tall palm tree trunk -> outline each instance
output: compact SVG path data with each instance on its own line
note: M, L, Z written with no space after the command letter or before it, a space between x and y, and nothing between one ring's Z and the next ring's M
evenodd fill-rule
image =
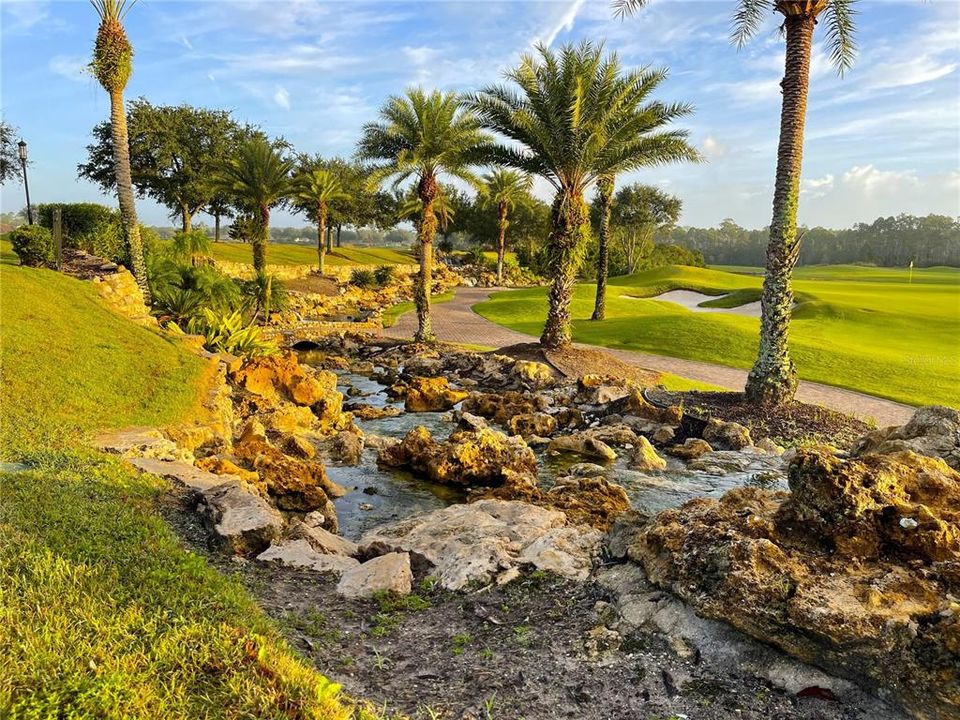
M269 221L270 213L268 205L261 205L259 208L259 227L253 235L253 261L255 272L265 272L266 268L267 243L269 236Z
M438 191L436 179L429 175L421 178L418 189L418 193L422 203L422 210L418 230L420 249L420 271L414 289L414 299L418 320L418 329L413 339L422 342L432 342L436 340L432 327L430 304L430 293L432 286L433 242L437 227L437 220L434 209L434 204Z
M144 253L134 201L130 160L128 130L122 90L110 91L111 111L111 129L115 171L122 224L127 246L131 270L148 304L152 301L148 283Z
M799 251L796 227L812 41L815 19L812 14L790 14L785 19L786 41L785 75L782 82L783 96L773 212L767 255L766 271L761 298L761 332L758 358L749 375L746 386L746 396L753 403L780 404L793 400L798 382L796 371L788 351L788 334L793 304L792 273Z
M609 241L610 221L614 183L613 178L603 177L598 180L597 187L601 206L598 245L596 291L595 306L591 320L603 320L605 316L605 307L606 287L609 269Z
M318 231L318 273L322 275L325 271L325 259L326 249L324 241L324 236L327 231L327 211L324 203L319 203L317 209Z
M507 217L508 210L506 202L501 200L498 205L498 224L497 267L497 284L501 285L503 281L503 276L505 249L505 235L508 224Z
M571 343L570 311L569 307L575 279L577 246L582 236L583 225L587 219L582 195L561 190L557 195L552 208L552 226L549 241L549 267L552 281L548 297L549 307L545 327L540 339L541 346L553 349L561 348Z

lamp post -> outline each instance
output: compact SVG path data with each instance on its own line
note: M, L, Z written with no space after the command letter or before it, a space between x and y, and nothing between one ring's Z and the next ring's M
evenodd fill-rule
M23 179L26 196L28 224L33 225L33 216L29 192L27 172L27 144L22 138L18 144L19 158L21 163Z

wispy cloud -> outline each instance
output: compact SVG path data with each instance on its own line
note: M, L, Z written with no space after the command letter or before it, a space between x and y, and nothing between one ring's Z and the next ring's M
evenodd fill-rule
M558 19L552 19L541 35L536 38L532 44L541 42L547 46L551 46L561 32L569 32L573 30L576 19L579 13L587 0L571 0Z
M77 82L83 82L88 81L91 77L88 70L89 59L84 57L76 56L57 55L51 58L47 65L50 71L69 80Z
M275 91L273 97L274 102L280 107L286 110L291 109L290 96L288 90L282 86L278 86Z

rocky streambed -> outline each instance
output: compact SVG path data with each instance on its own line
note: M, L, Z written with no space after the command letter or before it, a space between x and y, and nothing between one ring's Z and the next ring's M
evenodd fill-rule
M738 424L692 417L621 379L599 375L565 378L545 364L496 355L338 337L311 343L311 349L247 363L216 357L220 376L205 404L208 417L192 426L130 432L101 439L101 447L125 454L143 469L179 481L170 519L210 561L240 572L265 608L280 621L293 642L350 691L418 717L483 718L845 718L954 717L958 698L956 620L960 476L942 460L956 464L960 414L945 408L923 409L907 427L874 432L852 448L785 449ZM903 678L883 677L890 663L903 669Z

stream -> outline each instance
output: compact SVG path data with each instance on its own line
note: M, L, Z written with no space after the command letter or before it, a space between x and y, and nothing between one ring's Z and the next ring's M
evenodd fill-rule
M787 489L784 462L776 455L728 451L713 452L689 465L667 455L668 467L660 471L637 471L629 468L630 450L618 449L618 458L603 467L603 476L624 487L635 509L652 513L677 506L695 497L719 497L734 487L755 485L770 489ZM465 501L465 493L460 489L432 483L403 470L377 467L377 450L365 447L360 465L350 466L331 463L325 466L330 479L352 491L335 501L342 536L355 540L371 528L417 514ZM363 435L402 439L410 429L422 424L438 440L445 440L455 427L448 412L407 413L396 416L371 420L354 420ZM346 401L359 402L378 407L393 405L402 409L403 401L391 401L386 394L386 386L365 376L337 370L339 391L343 393ZM544 447L534 447L539 465L540 486L548 488L572 466L585 461L576 455L548 453ZM310 364L310 352L302 352L300 361ZM347 396L352 387L354 395Z

